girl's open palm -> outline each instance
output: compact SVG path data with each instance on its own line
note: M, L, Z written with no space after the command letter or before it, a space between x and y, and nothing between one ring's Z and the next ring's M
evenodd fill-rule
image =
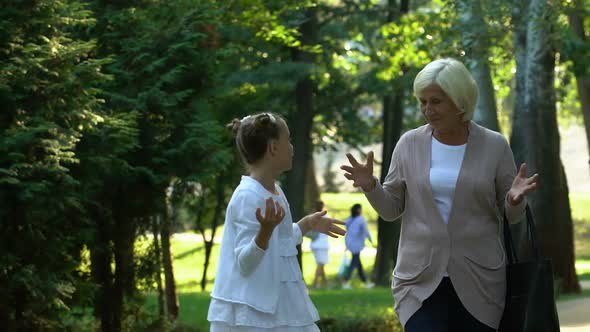
M510 205L516 205L520 203L524 198L527 194L535 190L537 186L539 178L539 174L535 174L527 179L526 175L527 171L527 167L525 163L523 163L520 168L516 176L513 181L512 185L508 193L508 197Z
M327 211L320 211L307 216L310 220L310 225L312 230L320 232L328 235L335 238L338 238L338 235L345 235L346 231L337 225L345 225L345 222L335 219L327 217L326 216Z
M374 155L372 151L369 151L367 158L367 162L364 164L360 163L349 153L346 154L351 166L346 165L342 165L340 168L346 172L344 175L346 178L353 181L353 187L360 187L366 192L370 191L374 188L376 184L373 175L373 163Z
M279 225L285 216L285 211L283 207L278 202L274 202L272 198L269 197L266 201L266 208L264 216L262 216L261 208L257 208L256 212L256 216L262 228L272 230L278 225Z

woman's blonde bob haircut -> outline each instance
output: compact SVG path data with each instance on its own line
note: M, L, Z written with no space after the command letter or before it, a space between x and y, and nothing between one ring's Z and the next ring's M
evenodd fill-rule
M478 96L478 91L477 84L468 70L461 62L451 58L445 58L432 61L421 70L415 78L413 87L415 96L418 100L423 90L432 85L438 85L451 99L463 115L463 121L468 121L472 120L476 107Z

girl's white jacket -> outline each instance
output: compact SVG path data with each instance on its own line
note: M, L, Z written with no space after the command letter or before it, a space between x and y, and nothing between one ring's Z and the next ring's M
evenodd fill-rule
M292 218L286 198L279 186L275 184L278 195L273 194L265 189L259 182L248 176L243 176L241 182L234 192L227 208L224 232L221 247L221 251L215 283L211 297L225 301L245 304L259 311L270 313L274 313L277 306L280 281L279 261L281 252L297 250L293 243L298 244L302 242L302 234L298 225L292 223ZM270 197L281 204L285 210L286 214L280 225L275 228L266 251L258 247L255 242L255 238L260 228L260 224L256 218L256 209L261 208L263 216L265 211L265 200ZM278 233L278 227L292 227L294 242L279 240Z

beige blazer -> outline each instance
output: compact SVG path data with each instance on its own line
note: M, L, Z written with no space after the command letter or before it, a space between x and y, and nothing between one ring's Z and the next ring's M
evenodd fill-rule
M480 321L494 328L498 327L503 310L506 286L505 265L505 254L500 236L501 216L505 208L510 222L518 222L524 210L525 202L512 207L505 198L517 172L512 152L506 140L502 135L470 122L468 140L456 187L448 224L444 223L433 198L430 181L431 143L433 129L429 124L405 133L400 139L394 150L388 174L383 184L378 183L374 190L365 194L371 204L383 219L391 221L403 214L397 263L393 273L393 292L396 312L403 326L421 306L423 301L431 295L447 272L460 299L469 312Z

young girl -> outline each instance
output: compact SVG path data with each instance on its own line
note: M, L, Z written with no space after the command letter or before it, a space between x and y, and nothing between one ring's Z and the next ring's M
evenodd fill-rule
M232 125L236 138L237 147L249 170L250 176L243 176L239 185L235 190L227 208L225 226L217 272L208 315L212 331L319 331L315 323L320 317L309 297L297 259L296 245L302 243L302 235L311 230L318 231L334 237L345 234L344 230L336 225L345 223L325 217L325 211L308 215L294 225L283 190L275 183L277 176L291 168L293 152L288 128L285 121L278 115L270 113L262 113L233 121Z

